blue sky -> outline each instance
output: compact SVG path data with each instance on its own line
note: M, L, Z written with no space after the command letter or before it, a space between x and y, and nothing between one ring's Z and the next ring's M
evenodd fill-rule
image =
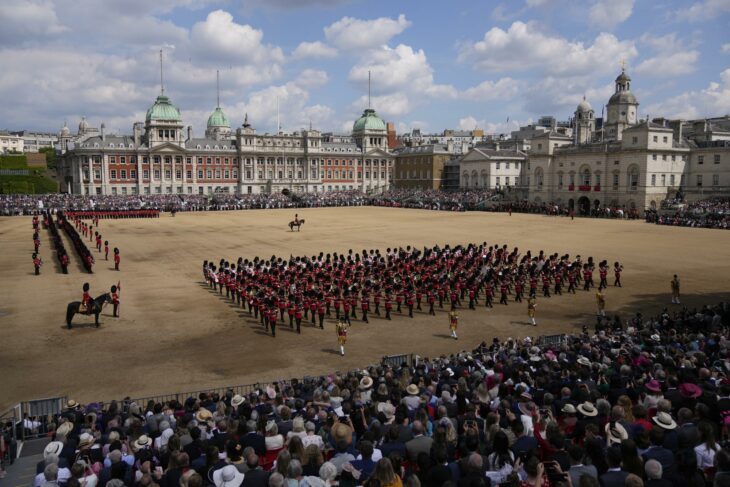
M693 118L730 114L730 0L586 0L421 1L299 0L123 0L4 0L0 15L0 92L5 95L0 107L0 128L58 130L66 119L73 130L83 114L97 127L103 120L110 131L130 133L132 121L140 120L159 91L158 50L163 48L166 92L182 111L184 123L200 134L215 103L215 70L221 70L221 104L234 127L241 125L245 113L260 132L275 130L277 97L283 129L294 130L310 125L327 131L346 132L367 103L367 71L372 71L373 107L401 133L415 127L435 133L447 128L483 128L489 132L506 132L546 114L566 120L584 95L599 115L613 89L613 82L624 59L640 104L640 115Z

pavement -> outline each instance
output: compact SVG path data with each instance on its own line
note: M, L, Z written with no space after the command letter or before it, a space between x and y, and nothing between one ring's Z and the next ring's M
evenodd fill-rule
M7 465L5 469L7 472L6 477L0 480L0 486L5 487L32 487L34 478L36 475L36 469L37 463L43 459L43 450L50 440L49 438L41 438L24 442L21 449L19 458L11 465Z

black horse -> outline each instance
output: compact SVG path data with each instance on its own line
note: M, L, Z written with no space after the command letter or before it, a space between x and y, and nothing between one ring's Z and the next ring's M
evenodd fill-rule
M293 231L293 228L296 227L298 232L299 230L300 232L300 227L305 223L305 219L301 219L297 221L291 221L289 224L290 230Z
M99 316L104 305L113 302L110 293L105 293L94 299L91 303L92 309L91 314L95 315L95 326L99 328ZM75 314L80 313L80 310L82 303L78 301L68 303L67 309L66 320L68 329L72 329L72 320Z

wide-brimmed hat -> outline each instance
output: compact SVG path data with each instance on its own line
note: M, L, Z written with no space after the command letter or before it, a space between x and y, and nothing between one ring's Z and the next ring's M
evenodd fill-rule
M591 402L587 401L577 406L577 411L581 413L581 414L585 416L592 417L597 416L598 412L594 405Z
M349 442L352 438L352 429L346 423L338 422L333 425L332 430L332 435L336 445L339 441L345 441Z
M386 384L382 383L378 386L377 390L377 394L383 396L387 396L388 394L388 390Z
M660 342L661 340L661 338L659 334L652 334L650 337L651 340L653 341Z
M245 398L239 394L235 394L231 400L231 406L233 407L237 407L243 403L245 399Z
M668 413L664 412L660 412L651 419L659 426L664 429L674 429L677 427L677 423L674 420Z
M275 388L271 386L267 386L266 390L266 394L268 398L272 400L276 398L276 392Z
M371 388L373 384L373 381L371 377L367 376L366 376L361 379L359 384L359 388L363 390L366 390Z
M590 360L587 358L583 356L582 356L577 359L577 363L584 366L591 367L592 364Z
M211 412L207 409L203 408L200 408L195 414L196 420L199 422L205 422L211 420L213 416Z
M78 447L80 449L84 447L92 445L95 441L93 436L91 434L87 433L83 433L79 436Z
M56 435L63 435L65 436L73 430L74 426L73 422L67 421L65 422L60 424L56 430Z
M696 398L702 395L702 389L695 384L691 383L681 383L678 388L681 395L686 398Z
M605 427L606 437L608 441L609 445L616 443L620 443L627 439L628 439L628 433L624 427L620 423L616 422L608 422Z
M649 391L654 392L661 392L661 384L655 379L651 380L645 384L645 388Z
M55 455L59 457L63 449L64 445L61 441L53 441L48 443L44 449L43 454L43 458L47 458L51 455Z
M577 410L576 410L575 406L569 403L567 403L561 408L561 412L565 414L576 414Z
M239 487L243 482L245 475L238 470L235 465L228 465L213 472L213 481L216 487Z
M521 402L518 404L518 408L520 412L524 415L528 416L532 416L536 410L536 406L534 402L528 401L530 402Z
M150 446L152 442L150 438L146 435L142 435L136 440L135 440L132 446L135 451L138 451L144 448L146 448Z
M79 404L74 400L69 400L66 405L66 409L76 409L80 408L80 404Z
M411 384L406 387L406 392L410 395L417 395L419 394L419 390L418 386L414 384Z
M382 412L388 421L393 420L395 413L395 407L391 404L387 402L380 402L377 407L378 412Z

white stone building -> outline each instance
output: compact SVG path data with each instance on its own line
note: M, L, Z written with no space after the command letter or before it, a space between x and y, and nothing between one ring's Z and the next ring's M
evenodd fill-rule
M520 185L520 179L522 172L522 165L526 162L527 156L524 152L511 150L496 150L478 147L471 150L460 159L460 189L477 188L489 188L498 189Z

